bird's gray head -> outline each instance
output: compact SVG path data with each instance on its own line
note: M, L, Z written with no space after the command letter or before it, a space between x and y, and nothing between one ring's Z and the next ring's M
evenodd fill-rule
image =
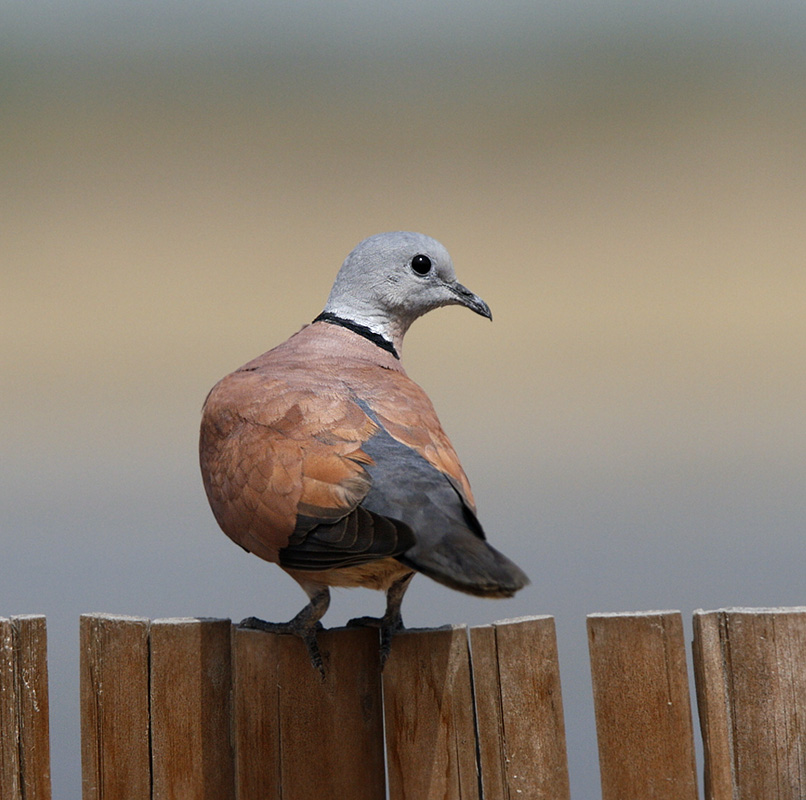
M448 305L462 305L491 320L491 312L486 303L457 281L452 261L447 251L439 242L423 234L408 232L392 232L379 234L365 239L346 258L336 278L325 308L325 313L362 325L391 342L399 350L404 335L413 321L430 310Z

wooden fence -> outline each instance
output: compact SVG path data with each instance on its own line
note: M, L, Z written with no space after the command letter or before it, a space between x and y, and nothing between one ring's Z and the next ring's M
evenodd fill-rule
M559 668L553 618L532 617L468 629L461 627L407 632L396 637L384 673L379 670L377 630L328 630L319 637L327 672L322 682L298 638L235 628L228 620L188 619L155 620L86 614L80 625L83 800L366 800L500 800L568 800L569 789ZM705 800L804 800L806 796L806 609L731 609L694 613L693 661L704 753ZM603 800L696 800L698 795L693 728L682 619L678 611L589 616L588 631ZM50 799L45 622L40 616L0 620L0 797L4 800Z

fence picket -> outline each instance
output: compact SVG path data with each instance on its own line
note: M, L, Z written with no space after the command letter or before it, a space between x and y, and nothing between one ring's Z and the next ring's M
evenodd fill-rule
M470 629L459 627L404 632L395 637L385 672L380 674L377 630L363 629L324 630L319 638L327 672L324 681L310 664L305 648L297 638L234 628L228 620L158 620L95 614L80 617L83 800L306 800L310 797L384 800L386 767L390 800L470 800L527 797L537 800L569 800L568 775L555 629L552 617L523 618ZM697 611L694 616L694 660L698 707L704 740L706 800L804 800L806 793L806 608ZM696 800L698 794L682 621L679 612L589 615L588 628L603 800ZM0 618L0 799L5 800L50 800L47 644L45 617Z
M150 690L152 758L152 800L235 800L234 763L230 737L231 699L230 621L207 619L165 619L152 621L150 628Z
M698 703L704 743L706 800L757 800L762 797L783 800L803 800L806 796L806 608L783 609L724 609L716 611L696 611L694 617L694 648Z
M348 798L352 800L383 800L385 796L382 713L378 631L366 628L322 632L317 636L327 670L324 682L312 666L305 645L296 637L242 629L233 631L234 719L237 795L242 800L309 800L313 798Z
M0 795L3 800L51 800L49 729L49 710L46 621L44 616L20 615L0 619Z
M593 614L588 617L588 630L603 800L697 800L697 787L692 722L682 621L679 612L649 612L641 614Z
M479 783L476 750L470 664L466 627L459 626L451 628L406 631L394 636L391 653L383 672L383 688L390 800L479 800Z
M148 619L100 614L91 614L80 617L80 664L82 784L84 800L151 800L148 682L149 666L148 637L149 623Z
M485 798L525 797L535 800L568 800L570 793L555 625L552 617L534 617L471 628L472 664L483 794Z

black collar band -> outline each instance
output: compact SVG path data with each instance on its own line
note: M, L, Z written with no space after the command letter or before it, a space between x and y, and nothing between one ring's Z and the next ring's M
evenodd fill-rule
M312 321L315 322L325 322L341 326L362 336L376 345L389 353L399 360L400 357L391 341L367 327L348 319L343 318L331 312L324 311Z

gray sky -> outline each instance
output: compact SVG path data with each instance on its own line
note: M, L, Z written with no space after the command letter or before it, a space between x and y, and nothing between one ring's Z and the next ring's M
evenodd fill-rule
M390 53L415 56L424 52L472 54L531 45L547 45L556 40L604 39L629 32L642 35L672 31L689 37L736 36L747 38L771 36L802 39L806 28L806 7L796 0L789 2L649 2L642 0L526 2L491 3L461 0L434 3L421 0L379 4L371 1L322 3L314 0L291 2L107 2L66 0L62 2L4 2L1 7L0 41L17 46L39 45L60 49L111 54L122 51L165 53L186 50L237 47L240 51L270 46L288 54L311 53L352 57Z

